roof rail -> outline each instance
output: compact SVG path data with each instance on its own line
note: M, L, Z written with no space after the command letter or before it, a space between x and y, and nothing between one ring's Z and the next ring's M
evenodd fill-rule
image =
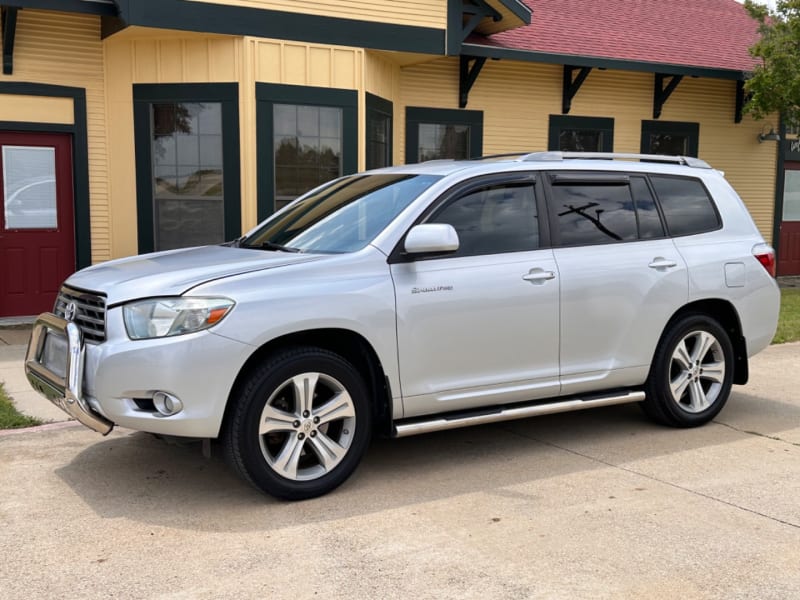
M673 163L696 168L711 169L712 167L704 161L693 157L631 153L583 152L571 152L550 151L546 152L537 152L526 154L520 157L519 161L561 161L567 159L581 159L638 160L644 162L650 162Z
M522 151L524 152L515 152L501 153L481 156L468 159L468 160L473 161L489 161L505 159L510 159L515 157L519 157L521 158L531 153Z

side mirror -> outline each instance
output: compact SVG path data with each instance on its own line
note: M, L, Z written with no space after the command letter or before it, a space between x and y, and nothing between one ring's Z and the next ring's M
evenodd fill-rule
M428 223L415 226L408 233L405 238L404 249L406 253L411 254L443 253L456 251L459 247L459 240L457 232L452 225Z

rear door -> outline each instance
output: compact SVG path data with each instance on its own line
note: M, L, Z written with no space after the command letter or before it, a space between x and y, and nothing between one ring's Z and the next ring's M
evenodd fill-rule
M0 317L35 315L52 309L60 283L75 270L75 242L71 142L71 136L67 134L0 132L0 187L2 208L0 215Z
M686 265L666 231L647 178L637 174L560 172L548 176L548 197L555 256L561 283L560 355L562 394L566 395L604 387L609 388L640 384L646 376L654 349L666 323L674 312L688 300L688 277Z

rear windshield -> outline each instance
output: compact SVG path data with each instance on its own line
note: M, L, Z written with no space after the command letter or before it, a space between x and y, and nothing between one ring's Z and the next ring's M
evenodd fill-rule
M353 175L336 180L311 192L282 211L269 218L252 233L239 241L241 247L294 252L343 253L360 250L376 237L398 214L441 177L433 175L395 174Z

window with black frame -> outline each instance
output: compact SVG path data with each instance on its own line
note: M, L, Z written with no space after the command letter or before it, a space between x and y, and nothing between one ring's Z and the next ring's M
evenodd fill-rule
M258 217L263 219L319 185L358 170L358 96L355 90L333 89L291 85L256 83L256 97Z
M374 169L391 166L392 162L393 118L393 106L391 102L373 94L366 93L366 169Z
M549 126L548 149L553 151L586 152L613 152L614 118L573 116L567 115L550 115Z
M648 154L697 157L699 144L699 124L687 122L642 121L641 142L641 152Z
M237 237L241 233L240 206L238 91L236 84L136 84L134 88L134 116L136 151L138 233L140 253L219 243Z
M483 131L483 112L451 109L437 109L417 107L407 107L406 112L406 163L422 162L440 159L464 159L480 157L483 151L482 145Z

